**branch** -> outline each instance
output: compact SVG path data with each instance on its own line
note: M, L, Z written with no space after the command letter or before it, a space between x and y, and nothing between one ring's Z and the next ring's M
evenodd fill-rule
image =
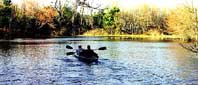
M91 6L90 4L82 1L80 1L77 3L81 6L90 8L95 9L100 9L98 8L102 6L100 5L96 7Z
M181 46L186 49L192 52L197 53L198 53L198 44L197 46L198 43L188 44L185 45L180 43Z

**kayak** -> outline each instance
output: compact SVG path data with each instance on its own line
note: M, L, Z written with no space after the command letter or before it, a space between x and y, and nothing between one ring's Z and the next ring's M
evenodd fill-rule
M89 45L89 49L85 50L82 50L82 52L79 51L78 53L74 52L68 52L65 54L70 55L74 55L74 57L75 57L80 61L87 63L98 62L98 58L99 58L98 54L94 52L94 51L90 49L90 47ZM108 48L104 47L101 47L97 49L93 49L96 50L105 50ZM68 45L66 45L66 48L68 49L72 49L74 48ZM79 50L78 48L77 50Z
M83 62L88 63L97 62L98 60L98 55L94 55L90 57L91 56L82 56L74 55L78 60Z

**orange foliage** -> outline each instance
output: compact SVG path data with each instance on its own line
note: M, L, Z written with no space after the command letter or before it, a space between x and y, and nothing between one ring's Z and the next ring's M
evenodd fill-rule
M176 31L179 31L179 29L177 29L177 24L180 19L179 18L177 13L172 12L168 17L168 22L167 20L169 28L168 29L167 28L168 32L172 33L177 32L175 33L180 33Z
M39 13L36 14L38 15L36 15L38 19L42 22L52 22L54 17L58 14L57 13L56 10L52 7L48 7L50 6L46 7L45 7L41 9Z
M58 14L57 13L56 11L53 7L47 6L48 7L39 8L38 2L34 0L24 0L22 4L22 10L23 14L29 17L33 17L39 19L39 20L41 23L48 22L52 22L54 17Z
M186 30L188 30L192 28L193 26L193 20L192 16L193 18L193 13L191 13L188 9L184 8L180 7L182 8L179 8L173 11L169 14L167 22L168 22L168 27L169 25L168 30L168 32L174 34L181 34L185 32L186 34Z

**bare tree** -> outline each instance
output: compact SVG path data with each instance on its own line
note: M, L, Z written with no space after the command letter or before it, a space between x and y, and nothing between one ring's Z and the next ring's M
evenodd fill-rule
M186 49L192 52L197 53L198 53L198 42L193 42L195 43L180 43L181 46Z
M80 9L79 14L81 15L80 20L80 25L83 25L84 21L83 19L85 19L86 22L91 23L93 22L93 20L87 17L86 19L84 15L85 15L85 9L89 11L93 12L93 10L96 10L100 8L102 6L98 4L97 5L96 7L94 4L94 2L97 2L94 0L75 0L75 2L73 4L73 14L72 21L73 25L72 28L72 32L74 32L73 35L75 34L75 30L76 30L78 26L76 26L75 21L77 17L78 13L78 9ZM81 28L78 28L79 33L81 30ZM92 23L91 26L92 28Z
M90 11L91 16L93 11L94 10L99 10L99 9L101 6L101 4L97 4L96 2L99 0L95 1L97 0L83 0L79 2L79 5L81 8L80 12L81 16L84 16L85 8ZM96 4L98 6L94 6L94 1ZM82 21L81 19L81 23L82 25Z
M195 6L194 0L186 0L186 1L183 5L189 12L193 14L192 18L191 16L192 20L194 20L193 25L195 25L191 28L194 30L195 34L195 39L198 40L198 12L196 7Z

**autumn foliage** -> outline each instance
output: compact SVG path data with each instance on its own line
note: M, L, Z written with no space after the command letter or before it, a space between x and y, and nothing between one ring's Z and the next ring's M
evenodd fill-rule
M45 22L49 22L49 23L53 22L53 18L58 15L57 14L56 10L52 7L48 7L50 6L46 7L45 7L40 10L36 15L36 16L39 20L39 21L44 23Z
M71 0L66 0L67 4L62 4L60 0L55 0L55 3L49 6L40 6L38 0L23 0L21 6L17 6L10 3L10 0L6 0L6 4L0 2L0 31L2 27L4 29L10 28L8 29L10 30L5 32L13 32L8 34L14 36L26 36L31 37L38 36L38 37L47 35L48 36L66 36L77 35L85 33L94 33L92 34L99 33L96 35L103 35L107 33L111 35L156 35L154 36L163 35L172 35L188 37L195 38L191 36L198 35L198 15L197 8L190 6L181 6L174 9L164 9L153 6L150 6L145 4L131 10L127 11L118 7L107 7L109 8L98 9L98 13L96 7L92 8L92 4L86 4L86 0L82 1L83 0L76 0L75 5L68 4ZM88 13L86 14L84 9L92 10L93 13ZM90 30L94 30L95 31L86 32ZM83 10L79 11L80 7ZM101 30L103 32L96 32ZM95 29L99 27L101 29Z
M188 37L192 37L197 36L197 32L196 32L198 28L198 24L197 20L198 22L197 15L198 17L197 12L195 9L196 8L184 7L180 7L175 10L172 10L170 14L168 16L168 21L167 19L168 27L168 32L172 34L183 36Z
M33 0L27 0L23 2L22 5L22 11L23 15L34 18L38 18L38 20L42 23L48 22L52 22L54 17L57 16L57 12L56 12L55 8L54 8L50 6L40 8L38 4L39 3Z

